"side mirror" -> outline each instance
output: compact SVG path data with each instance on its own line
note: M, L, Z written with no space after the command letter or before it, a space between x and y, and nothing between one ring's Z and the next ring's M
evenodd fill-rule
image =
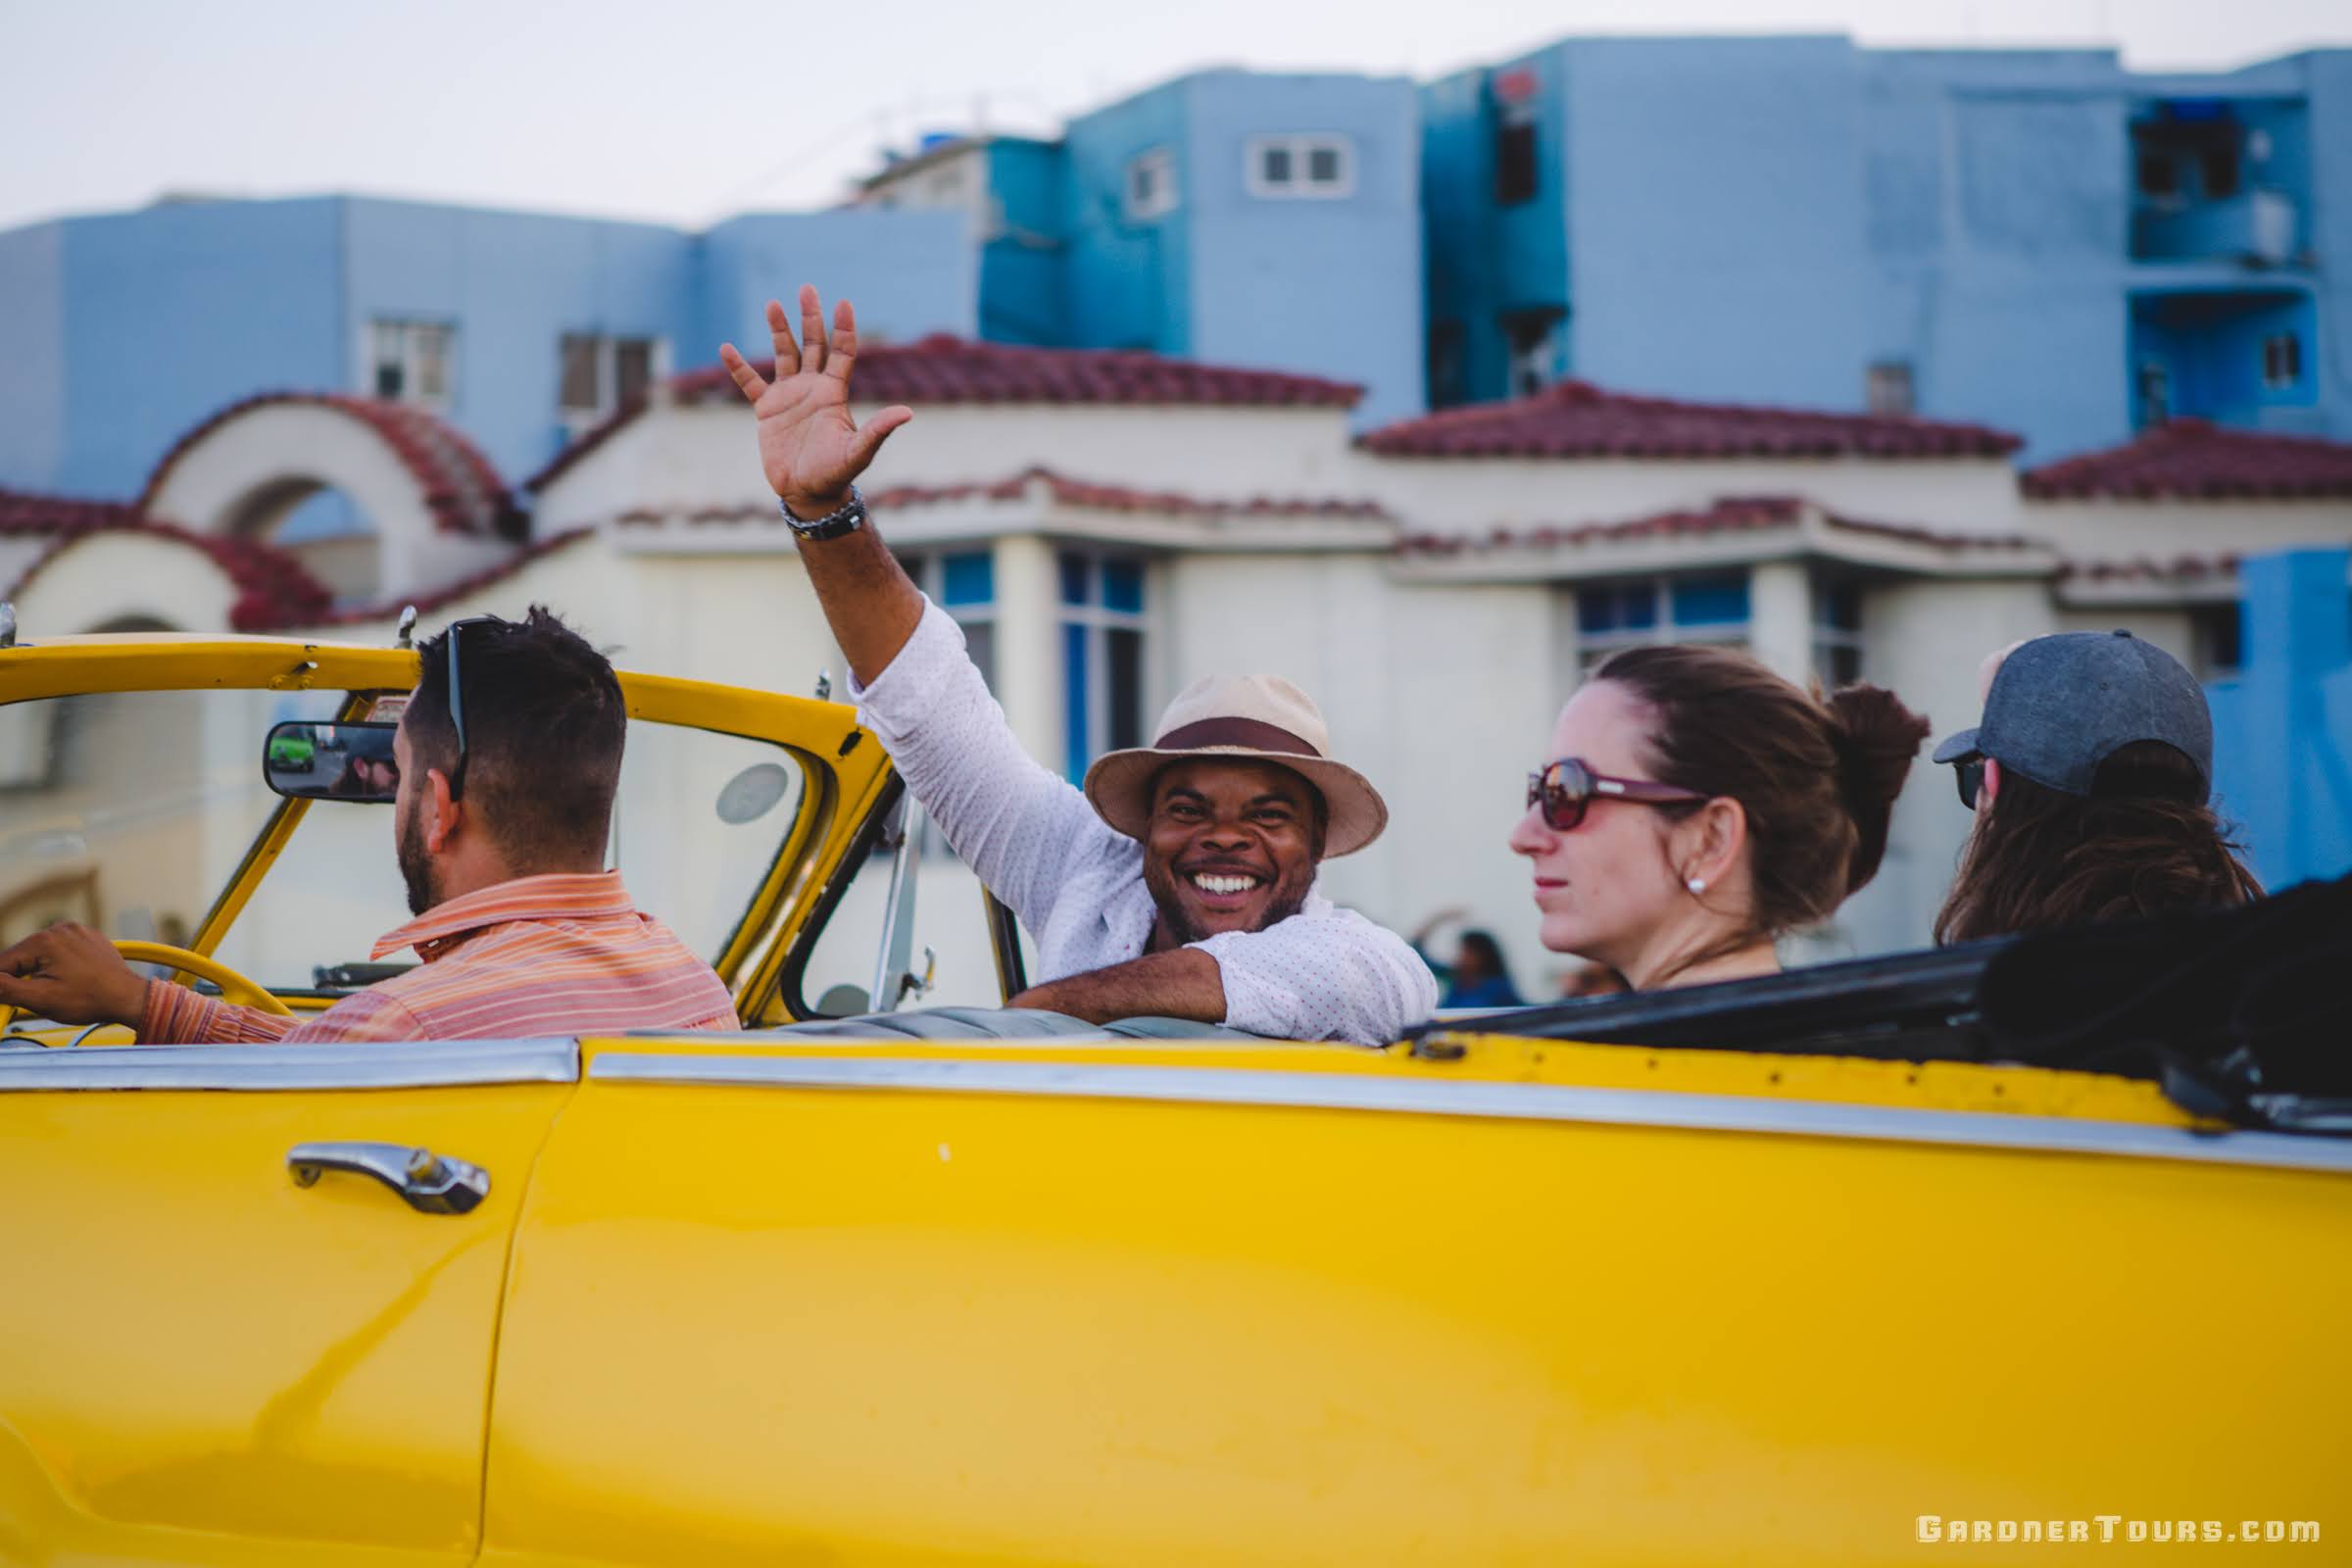
M398 725L384 722L333 722L289 721L275 724L267 735L264 760L265 781L275 794L290 798L386 804L395 801L399 780L393 741Z

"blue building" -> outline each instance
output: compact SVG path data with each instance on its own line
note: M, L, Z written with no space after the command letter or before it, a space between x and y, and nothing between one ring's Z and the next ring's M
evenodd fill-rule
M527 475L662 370L710 363L722 338L759 338L760 302L804 279L856 297L868 334L903 340L940 331L1021 345L1132 349L1361 383L1360 428L1438 407L1516 396L1562 378L1690 400L1914 414L2021 431L2034 463L2115 445L2150 423L2187 415L2247 428L2352 438L2352 50L2312 52L2211 76L2132 75L2111 51L1879 51L1837 36L1573 39L1436 81L1217 70L1184 75L1070 121L1058 137L937 136L867 180L854 205L818 214L742 216L706 230L354 198L172 203L0 232L0 487L127 497L173 440L221 406L265 389L362 392L427 407L462 427L511 479ZM334 528L331 498L291 526Z
M2111 51L1876 51L1837 36L1727 39L1572 39L1423 89L1429 390L1435 406L1506 397L1572 375L1624 391L1987 420L2025 433L2036 461L2111 444L2177 415L2290 433L2352 436L2352 356L2340 342L2352 306L2352 51L2312 52L2212 76L2132 75Z
M1064 347L1140 349L1225 365L1309 373L1365 385L1359 419L1369 425L1415 414L1425 407L1414 328L1422 312L1418 95L1408 80L1331 74L1270 74L1221 69L1183 76L1069 122L1059 141L1012 137L942 137L864 182L862 204L887 208L955 208L972 222L981 254L981 332L998 341Z
M132 495L174 440L232 401L266 390L359 392L427 408L462 427L511 479L525 476L664 369L711 362L722 338L763 344L762 302L805 278L836 292L854 285L866 327L885 338L976 331L977 270L962 225L950 215L855 211L740 217L699 235L661 226L335 196L299 200L172 202L127 213L63 220L0 233L0 487L116 497Z

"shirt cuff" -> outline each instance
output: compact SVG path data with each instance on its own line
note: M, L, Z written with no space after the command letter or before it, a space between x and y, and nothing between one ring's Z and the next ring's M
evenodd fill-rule
M219 1015L224 1005L180 985L153 979L147 981L145 1004L136 1039L143 1044L200 1044L213 1042Z

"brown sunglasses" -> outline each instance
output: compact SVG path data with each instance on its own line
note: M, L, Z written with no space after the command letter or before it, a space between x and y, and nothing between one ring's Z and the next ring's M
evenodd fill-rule
M1532 808L1541 804L1545 824L1556 831L1568 831L1580 825L1593 798L1610 798L1637 804L1660 806L1699 803L1711 798L1702 793L1652 781L1624 779L1597 774L1579 759L1569 758L1548 762L1541 771L1528 774L1526 805Z

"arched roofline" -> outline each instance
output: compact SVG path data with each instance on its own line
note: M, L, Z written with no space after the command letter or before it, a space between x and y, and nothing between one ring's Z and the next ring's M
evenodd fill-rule
M172 446L152 472L135 506L143 515L162 492L174 467L207 439L235 422L275 407L319 408L347 416L374 433L415 480L437 532L513 541L528 537L528 517L486 456L453 425L422 410L384 401L335 393L281 391L254 395L230 404L196 425Z
M237 589L230 612L232 629L253 632L319 622L331 613L332 594L290 553L259 541L202 533L174 524L139 517L126 508L105 504L76 503L52 526L28 519L15 524L20 531L49 533L54 541L22 571L13 584L0 585L0 597L17 598L55 563L85 540L143 536L182 546L204 554ZM11 525L0 521L0 532Z

